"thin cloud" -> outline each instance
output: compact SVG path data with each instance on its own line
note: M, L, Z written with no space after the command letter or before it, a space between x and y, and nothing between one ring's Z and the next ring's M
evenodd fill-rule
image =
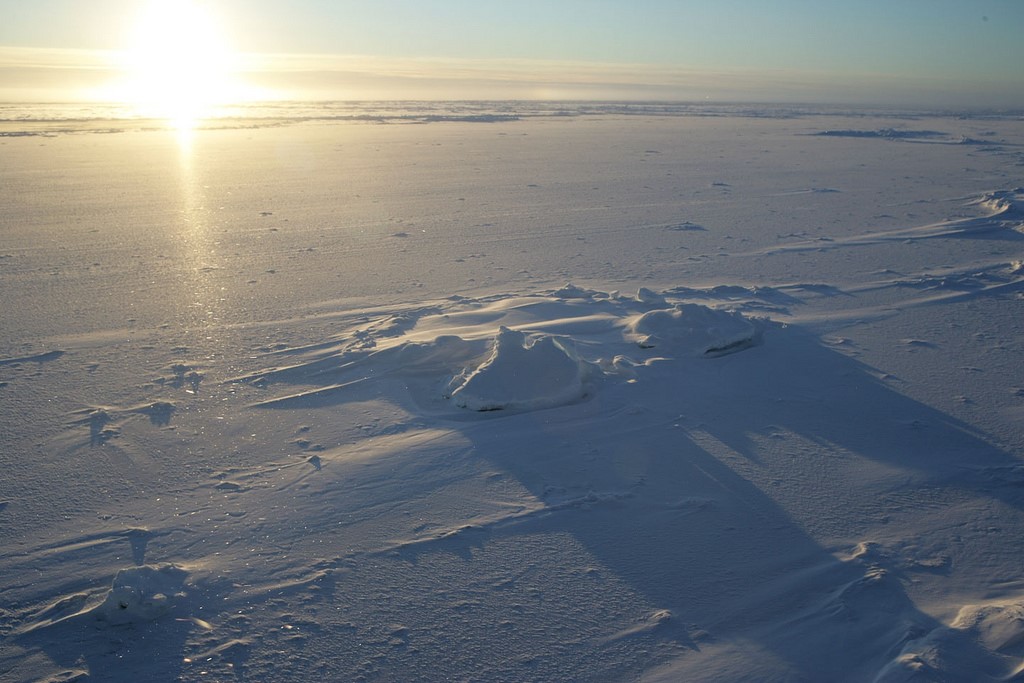
M861 74L787 70L697 69L663 65L515 59L393 58L355 55L263 54L238 54L234 67L238 78L267 96L279 99L585 99L690 101L694 100L950 106L967 106L983 102L991 106L1024 106L1024 95L995 82L928 79L888 74ZM0 99L45 101L102 99L105 86L124 74L124 53L113 51L0 47Z

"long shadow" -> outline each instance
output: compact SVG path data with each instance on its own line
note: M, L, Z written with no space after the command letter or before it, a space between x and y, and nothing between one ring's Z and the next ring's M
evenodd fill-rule
M844 451L904 470L916 483L927 482L998 499L1017 508L1024 508L1024 493L1015 486L1001 486L992 473L1011 472L1024 464L1018 457L994 446L979 429L896 391L892 385L895 379L882 379L879 372L820 343L816 337L795 326L773 331L768 345L785 347L781 353L768 347L730 358L717 369L707 365L695 368L693 381L707 388L698 405L691 403L690 410L710 409L717 418L707 420L701 428L749 459L758 459L758 445L751 437L782 429L822 445L822 451ZM750 409L742 413L729 410L739 394Z
M146 564L147 547L154 534L144 529L129 529L119 533L103 533L80 537L18 559L25 575L40 574L36 581L28 580L38 596L51 595L51 603L15 624L0 639L0 680L42 680L43 668L48 668L52 681L96 680L122 683L179 681L186 672L188 646L195 638L194 632L210 627L193 616L207 614L211 606L220 605L232 588L230 582L214 577L188 579L185 571L169 574L163 585L136 584L141 591L163 590L169 600L168 611L149 621L142 619L109 620L98 607L108 595L84 577L109 569L108 556L111 546L105 543L90 544L109 537L127 545L135 567ZM75 568L66 576L59 571L42 572L36 567L48 561L53 570L61 563ZM242 668L235 668L235 680L244 680ZM25 606L14 603L7 606L22 612Z
M81 618L56 624L32 633L16 637L15 644L25 651L20 657L22 666L29 660L33 651L43 649L56 667L63 669L53 680L77 681L82 680L108 681L112 683L135 683L143 680L161 683L181 680L184 665L182 653L189 634L195 627L187 621L163 618L155 622L115 626L104 623L85 615ZM7 664L13 667L19 662L11 661Z
M991 473L1017 469L1020 460L992 445L968 425L897 392L859 362L826 347L805 331L791 327L771 330L762 346L727 357L655 365L634 384L603 388L587 403L528 414L485 417L481 420L451 424L470 438L477 453L507 472L556 513L486 533L509 534L546 530L571 534L605 567L627 582L655 607L668 611L677 627L656 632L693 652L680 666L681 680L702 680L701 651L710 649L751 665L746 675L789 676L786 669L757 669L777 657L807 680L870 680L897 657L907 643L928 634L942 633L955 666L998 674L1003 665L998 657L917 609L904 591L904 571L897 560L868 550L842 560L818 543L764 490L702 446L699 435L709 435L757 466L769 469L756 437L783 430L820 445L823 459L842 452L907 471L909 478L1001 500L1020 509L1024 499L1016 486L1000 486ZM471 549L487 542L486 537L447 538L444 549L471 559ZM531 444L552 443L551 451L524 453L515 446L526 433ZM679 403L658 406L644 396L669 396L674 387Z
M830 462L863 459L905 473L906 502L922 485L1024 508L1020 459L994 446L974 427L900 393L873 369L825 345L807 331L791 326L768 328L760 346L718 358L679 359L637 368L635 384L611 377L583 403L538 412L432 415L470 441L474 453L509 475L546 506L542 512L405 546L393 552L398 559L418 564L425 553L448 552L471 564L490 541L533 533L571 535L606 569L638 592L656 616L640 637L673 644L686 654L674 663L678 680L708 680L726 658L739 678L801 678L805 680L871 680L906 649L929 649L922 637L941 643L954 678L975 670L995 677L1005 672L1001 658L916 608L903 585L912 578L903 560L871 547L839 549L823 547L767 488L773 477L791 476L801 468L827 472ZM285 405L316 410L352 400L395 396L372 381L333 389L315 391ZM828 508L831 483L807 476L806 496L843 528L852 528L850 509ZM880 517L903 503L874 499L860 502ZM410 395L407 408L414 415L419 407ZM847 497L875 495L866 488ZM757 468L758 479L743 474Z
M46 610L45 618L52 618L52 622L25 632L14 632L4 637L0 657L0 671L7 669L12 677L25 671L29 674L23 680L40 680L41 671L32 669L38 651L46 652L47 668L63 669L45 680L64 681L94 680L115 683L135 683L142 681L161 683L179 681L187 674L195 675L201 669L215 667L224 663L192 662L187 656L198 647L202 649L204 639L194 634L209 627L192 616L210 612L210 607L219 605L232 590L230 581L214 578L181 585L182 592L174 596L168 612L151 621L137 621L121 624L110 623L91 611L78 612L86 601L97 602L98 596L87 598L84 593L76 593ZM224 661L235 661L229 680L247 680L244 666L245 652L234 651ZM136 534L130 534L132 550L138 565L142 560ZM1 673L0 679L9 680Z

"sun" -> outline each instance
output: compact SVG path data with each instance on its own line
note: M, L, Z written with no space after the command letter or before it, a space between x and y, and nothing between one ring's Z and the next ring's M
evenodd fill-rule
M221 27L203 3L190 0L150 0L131 26L127 37L122 66L125 78L117 88L116 98L134 106L141 115L171 120L181 127L192 125L196 120L210 114L214 107L238 97L239 87L233 75L236 58Z

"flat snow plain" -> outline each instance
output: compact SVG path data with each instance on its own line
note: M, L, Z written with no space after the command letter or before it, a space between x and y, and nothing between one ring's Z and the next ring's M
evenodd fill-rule
M0 679L7 681L996 681L1020 676L1024 655L1024 124L1020 117L899 116L870 113L719 111L714 116L637 114L613 108L561 116L307 122L176 131L65 126L57 135L9 122L0 139L0 468Z

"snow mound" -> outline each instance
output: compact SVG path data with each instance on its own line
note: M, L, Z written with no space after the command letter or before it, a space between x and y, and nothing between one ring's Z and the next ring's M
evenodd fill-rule
M1004 604L970 605L963 607L952 624L953 628L971 633L985 647L989 650L1003 654L1018 656L1024 655L1024 605L1018 603Z
M114 625L152 621L167 613L173 605L174 599L182 594L181 590L188 572L175 565L167 564L158 566L143 565L119 570L113 580L112 586L104 601L91 611L99 618Z
M458 376L452 380L450 397L457 406L477 411L504 410L536 410L565 404L582 398L585 393L585 379L588 366L557 339L548 335L528 336L524 333L501 326L494 342L491 355L476 369Z
M378 321L359 312L354 326L340 333L336 340L296 350L297 362L233 379L264 388L275 381L304 388L260 401L252 405L264 408L307 407L325 401L363 400L372 386L391 387L410 399L417 409L430 414L465 417L463 411L533 411L570 404L623 383L634 384L661 373L646 369L659 362L687 363L741 350L753 343L766 323L748 320L739 311L714 309L667 293L641 288L632 296L568 286L535 295L500 294L481 299L448 300L405 311L391 311ZM762 295L739 287L730 288L729 307L741 307ZM679 290L687 296L708 294L694 290ZM657 346L656 357L642 350ZM401 320L398 330L391 322Z
M650 304L664 305L666 302L664 296L645 287L640 287L637 292L634 298L637 303Z
M1017 680L1024 667L1024 608L1019 603L1009 604L969 605L962 608L951 626L941 626L907 642L895 659L883 668L876 679L877 683L901 683L923 680L976 681L992 681Z
M756 330L753 324L739 313L716 310L698 304L680 303L669 309L657 309L643 314L631 322L628 329L630 336L642 348L669 346L676 350L697 355L717 355L742 349L753 342Z
M478 351L475 344L456 335L441 335L432 341L418 343L414 342L406 343L397 347L397 353L396 364L407 374L435 372L438 368L457 367L468 359L473 357Z
M986 193L972 204L984 207L991 213L991 217L996 217L1005 221L1019 222L1024 221L1024 187L1019 187L1009 190L999 190ZM1018 229L1022 226L1017 225Z
M579 287L571 283L566 283L563 287L553 292L552 297L560 299L590 299L594 297L596 293L592 290Z

